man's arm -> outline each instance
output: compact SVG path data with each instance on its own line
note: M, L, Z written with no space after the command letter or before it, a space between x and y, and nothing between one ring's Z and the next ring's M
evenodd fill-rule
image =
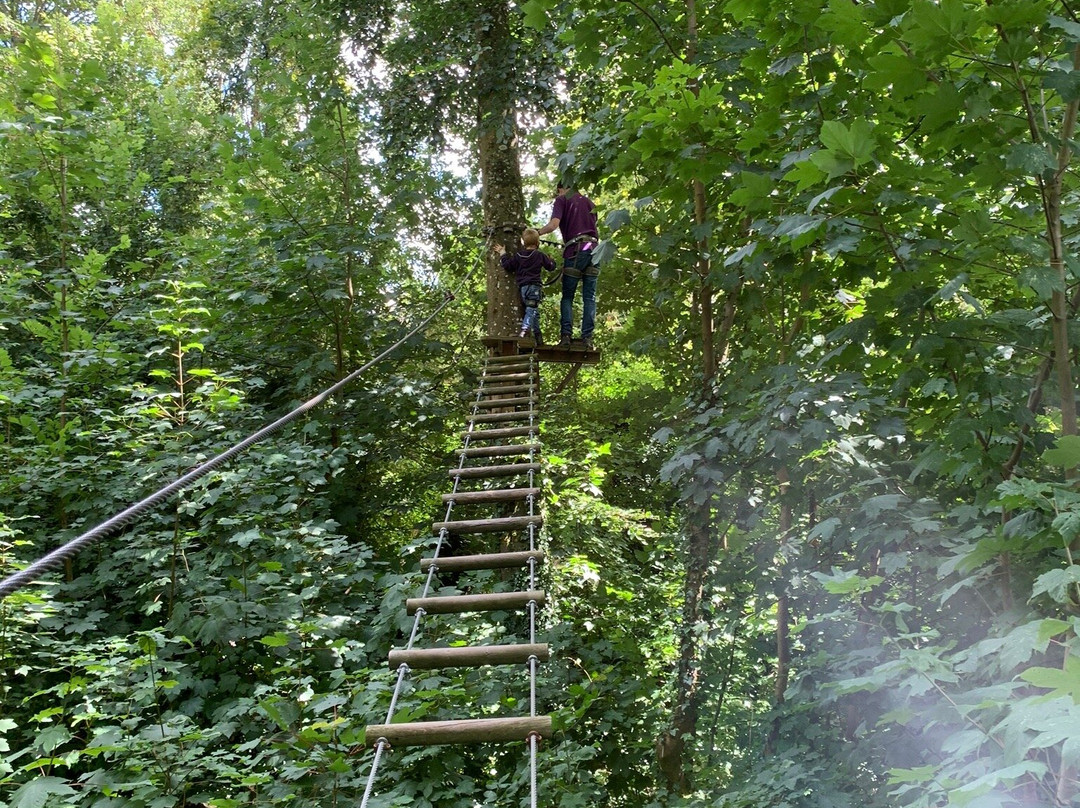
M552 232L558 228L560 220L559 218L552 217L547 224L542 227L537 231L540 236L542 236Z

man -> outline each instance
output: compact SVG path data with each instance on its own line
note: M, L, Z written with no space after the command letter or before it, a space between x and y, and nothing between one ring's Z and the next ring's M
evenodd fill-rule
M589 198L559 183L551 218L537 233L542 236L559 228L564 244L563 256L564 262L560 308L560 339L558 347L563 350L570 348L574 296L580 280L582 288L583 308L581 335L585 350L590 351L594 348L592 340L595 324L595 294L599 269L591 264L592 251L599 241L594 205Z

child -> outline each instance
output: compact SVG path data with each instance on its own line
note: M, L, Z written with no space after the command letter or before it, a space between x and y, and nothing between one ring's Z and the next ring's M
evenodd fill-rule
M523 248L513 255L502 254L501 263L504 269L515 273L525 311L519 336L523 338L532 333L538 346L542 343L538 312L538 306L542 297L542 270L555 270L555 262L539 249L539 235L536 229L528 228L522 234ZM504 253L501 244L497 249Z

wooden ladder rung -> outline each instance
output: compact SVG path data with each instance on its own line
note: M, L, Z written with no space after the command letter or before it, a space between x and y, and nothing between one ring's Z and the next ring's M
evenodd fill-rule
M485 358L488 365L499 365L510 364L516 362L533 362L530 356L517 354L500 356L489 356Z
M480 401L475 402L472 407L476 410L486 410L493 409L510 408L518 406L530 406L536 402L536 398L532 396L526 396L522 397L518 397Z
M469 417L469 421L473 423L485 423L527 421L534 417L538 414L536 410L531 410L505 413L488 413L476 414Z
M528 384L519 384L521 385L482 387L472 391L473 395L499 395L523 392L532 392L536 386Z
M477 441L530 436L539 430L533 426L523 426L521 427L512 427L483 430L467 430L459 433L460 438L469 438L470 442Z
M491 369L481 374L478 378L480 383L478 386L489 386L493 384L512 384L539 383L540 377L537 368L530 366L522 366L518 367L511 367Z
M391 669L396 669L402 664L406 664L413 669L436 669L454 667L474 667L528 663L530 658L535 656L539 662L549 661L550 652L548 644L519 644L402 650L390 650L388 663Z
M510 373L494 375L484 375L481 379L486 384L497 382L503 383L508 382L519 382L526 381L537 378L537 374L530 372L524 373Z
M468 720L417 722L367 726L365 738L368 745L375 746L380 739L387 741L391 747L428 745L526 741L533 733L547 739L553 734L551 716L475 719Z
M536 472L540 470L540 463L522 463L518 464L466 467L458 469L448 469L448 477L458 477L464 479L474 479L520 475L526 474L531 471Z
M423 609L426 614L446 614L470 612L480 612L519 609L534 601L539 605L545 604L546 596L544 590L527 590L527 591L431 597L406 599L407 615L413 615L419 609Z
M541 444L537 443L502 445L483 447L472 447L459 450L458 454L467 458L488 457L503 457L521 455L526 455L541 448Z
M537 487L522 487L524 488L501 489L492 489L442 494L442 501L458 504L501 502L526 500L529 496L538 497L541 489Z
M421 560L421 570L426 572L433 564L441 571L467 571L501 569L517 568L525 566L531 557L541 564L545 558L544 553L540 551L518 551L512 552L474 555L468 556L455 556L441 557L437 559L425 558Z
M495 380L505 380L509 377L520 377L524 376L526 380L534 380L539 378L538 370L535 366L522 364L518 366L509 366L487 369L478 377L484 384L489 383Z
M527 528L530 524L539 527L543 525L543 518L537 514L532 516L518 516L471 520L462 520L439 522L432 523L432 530L437 533L444 529L449 532L459 534L471 534L495 532L503 532Z

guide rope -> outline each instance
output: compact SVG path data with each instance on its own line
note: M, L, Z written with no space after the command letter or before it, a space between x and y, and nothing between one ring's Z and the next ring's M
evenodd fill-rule
M472 265L456 288L445 293L443 301L426 317L403 337L358 369L280 418L164 487L28 565L23 569L0 581L0 599L13 593L91 544L115 532L132 520L163 502L174 494L184 490L203 477L323 403L370 368L391 354L409 339L426 328L437 315L456 299L456 295L468 282L490 247L490 236Z

